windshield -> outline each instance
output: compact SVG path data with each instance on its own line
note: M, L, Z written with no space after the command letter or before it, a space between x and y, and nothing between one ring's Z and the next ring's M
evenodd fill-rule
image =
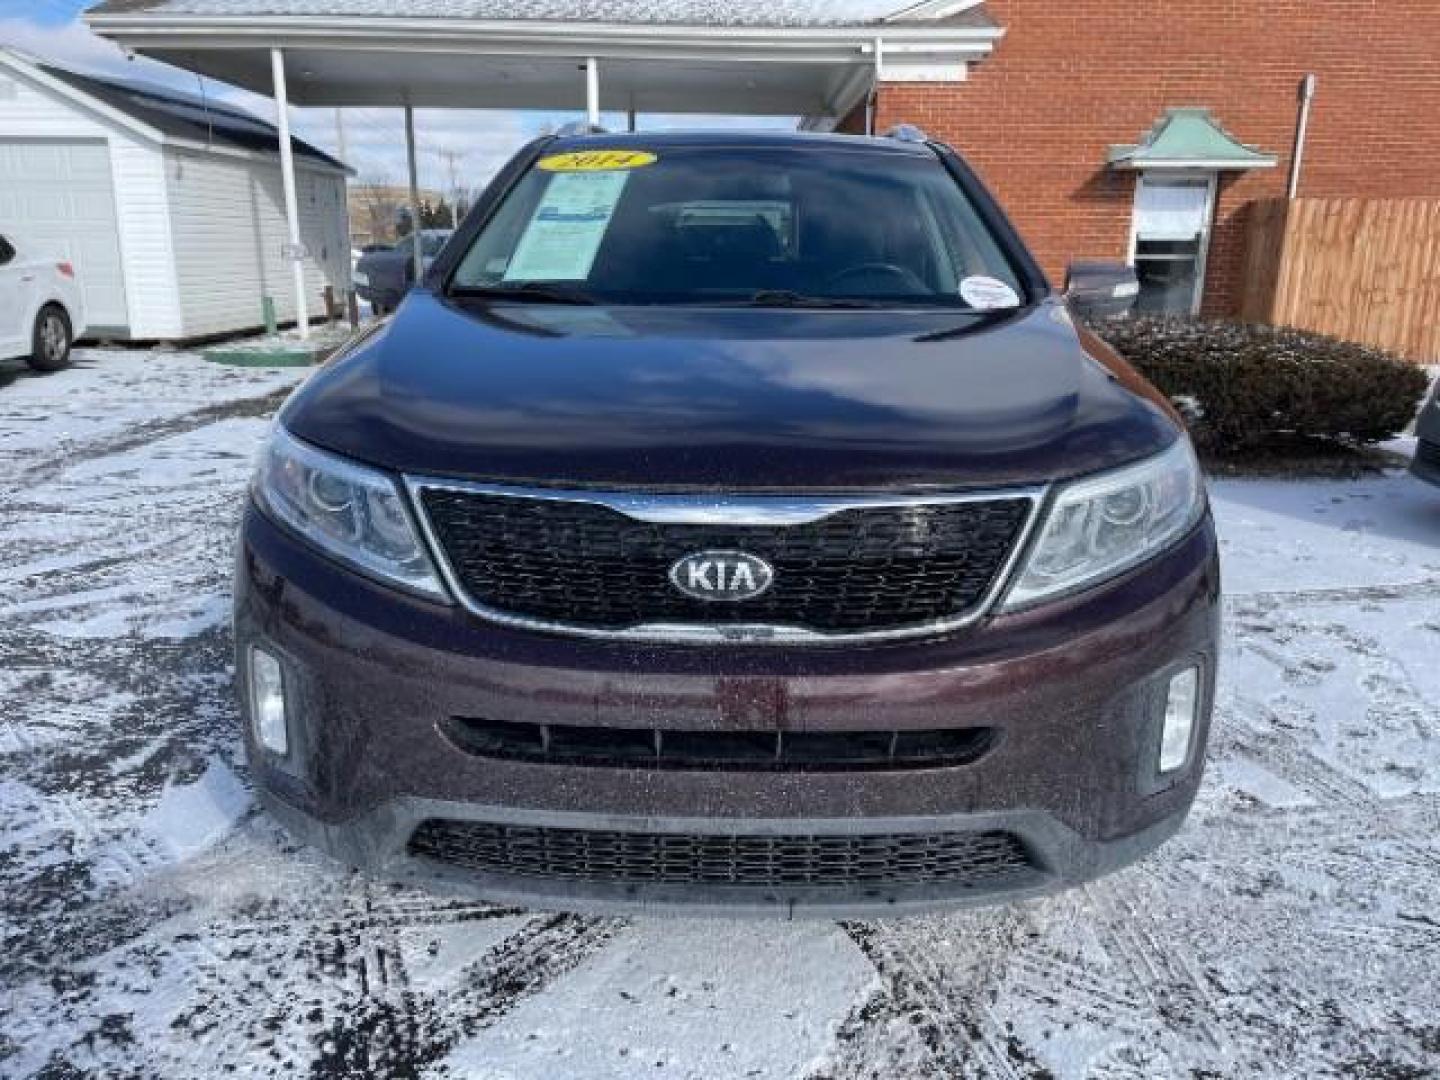
M473 241L452 278L451 291L515 292L518 299L538 297L545 286L556 286L550 295L615 303L669 303L831 301L994 309L1021 305L1022 288L1001 247L945 166L935 157L828 148L661 147L653 151L601 150L545 156L523 177Z

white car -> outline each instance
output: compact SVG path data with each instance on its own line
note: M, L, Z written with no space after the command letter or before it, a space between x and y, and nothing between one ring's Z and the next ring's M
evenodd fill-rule
M27 254L22 243L0 234L0 360L23 356L36 371L56 371L69 364L71 345L85 330L85 317L82 293L72 265L67 261Z

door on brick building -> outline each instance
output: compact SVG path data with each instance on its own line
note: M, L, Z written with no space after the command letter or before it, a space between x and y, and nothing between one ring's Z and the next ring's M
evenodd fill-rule
M1135 268L1141 289L1135 310L1144 314L1198 315L1203 295L1206 262L1215 205L1216 173L1215 172L1141 172L1137 178L1135 206L1131 237L1130 261Z

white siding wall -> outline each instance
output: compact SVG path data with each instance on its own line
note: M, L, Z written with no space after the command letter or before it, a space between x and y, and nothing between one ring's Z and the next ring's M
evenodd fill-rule
M259 326L263 295L273 297L280 321L295 319L292 275L284 254L287 235L279 158L247 158L170 148L165 151L165 174L185 336L194 337ZM339 300L349 284L349 253L343 175L301 166L297 173L302 239L309 252L305 265L310 316L323 314L323 288L332 285Z
M121 253L126 269L127 303L130 319L130 338L141 340L181 338L184 334L180 298L180 281L173 253L170 211L165 183L163 154L159 146L117 133L111 137L111 164L115 182Z
M170 250L169 223L160 146L141 140L99 114L80 107L0 63L0 138L105 139L109 143L130 336L136 338L178 337L180 327L175 269Z

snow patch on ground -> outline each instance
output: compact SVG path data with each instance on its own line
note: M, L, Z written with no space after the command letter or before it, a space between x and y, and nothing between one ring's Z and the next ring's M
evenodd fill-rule
M1247 715L1258 718L1271 739L1283 739L1328 767L1337 776L1354 780L1379 799L1418 794L1440 794L1440 632L1440 602L1430 601L1345 602L1296 608L1285 604L1258 610L1239 607L1226 677L1226 695Z
M0 604L0 619L48 615L37 628L57 638L109 639L130 634L182 639L222 624L228 616L228 577L220 572L237 518L237 493L243 492L258 447L270 425L266 418L219 418L108 453L39 464L48 474L42 481L0 493L0 552L16 554Z
M139 831L171 861L185 861L211 846L232 829L253 803L250 791L223 762L212 760L198 780L192 783L166 785L154 807L147 812L139 825Z
M1214 511L1220 533L1227 595L1245 594L1440 582L1440 489L1427 487L1409 475L1398 472L1386 477L1349 481L1224 480L1211 483Z
M1293 785L1248 757L1238 756L1224 760L1217 768L1217 781L1254 799L1265 806L1279 810L1298 809L1315 805L1315 800Z
M42 377L21 375L10 381L0 375L0 479L16 476L35 461L63 461L108 438L159 425L219 402L258 397L295 386L308 373L302 369L239 368L205 363L195 352L77 349L72 368Z
M446 1061L450 1068L474 1080L521 1080L539 1075L567 1080L628 1080L640 1074L697 1080L728 1076L765 1078L801 1076L825 1055L850 1004L863 997L876 981L874 972L840 929L830 924L783 925L641 919L604 952L589 959L548 995L533 997L476 1038L459 1046Z

